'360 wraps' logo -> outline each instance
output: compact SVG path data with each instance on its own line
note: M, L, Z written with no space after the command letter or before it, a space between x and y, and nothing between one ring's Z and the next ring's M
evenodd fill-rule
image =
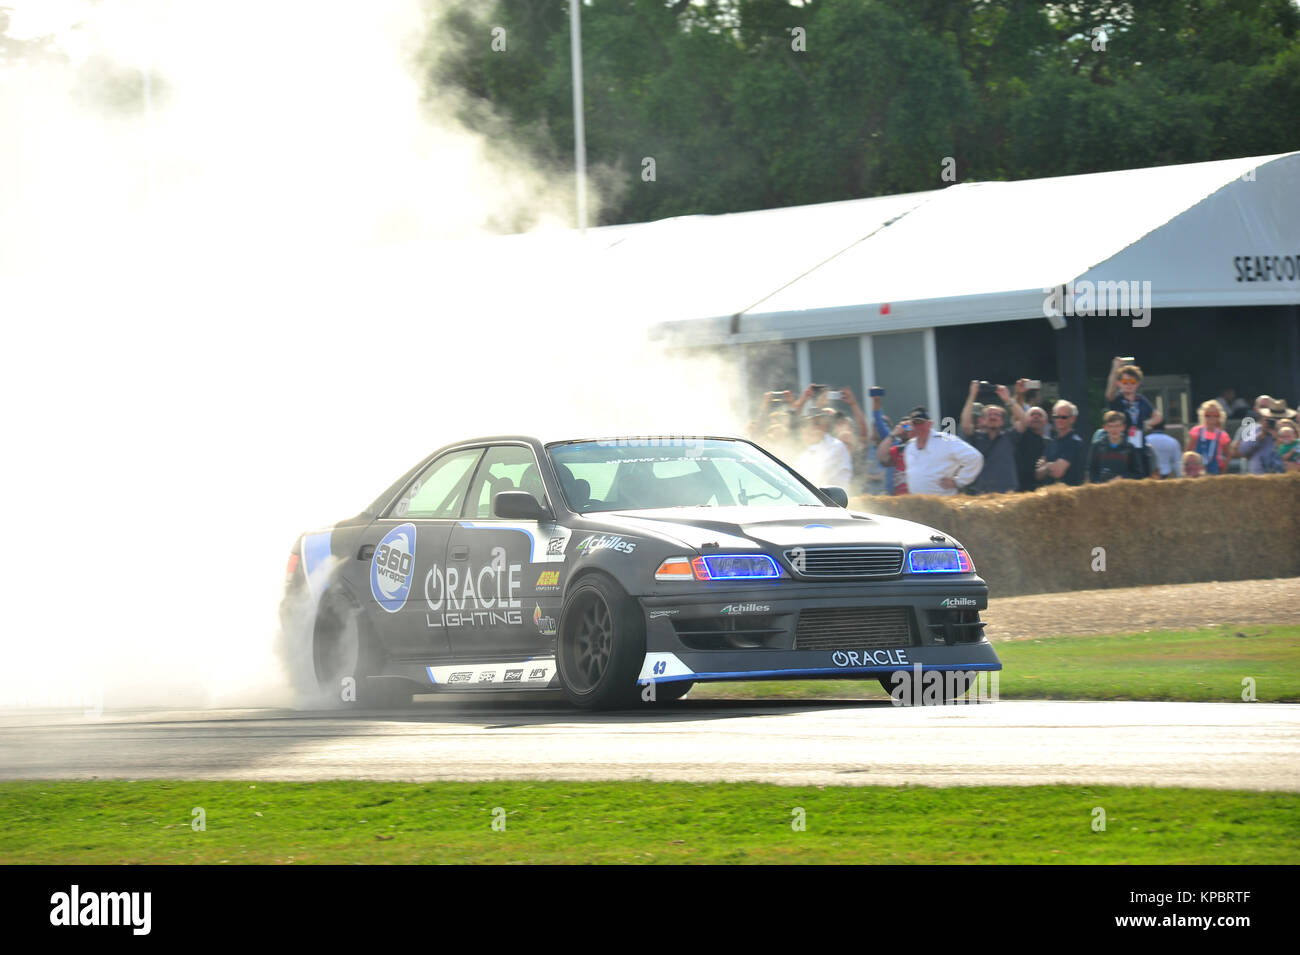
M379 543L371 563L371 587L373 596L383 609L389 612L398 612L404 605L409 593L414 561L416 537L416 527L411 523L405 523L390 530Z

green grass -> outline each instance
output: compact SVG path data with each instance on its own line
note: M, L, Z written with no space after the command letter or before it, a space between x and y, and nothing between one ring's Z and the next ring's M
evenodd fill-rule
M1300 794L1183 789L1068 786L948 788L886 787L787 787L765 784L499 782L414 784L354 781L319 783L33 781L0 784L0 863L608 863L739 862L768 863L1300 863ZM195 806L206 811L206 831L190 828ZM1106 812L1106 831L1092 829L1095 807ZM504 809L505 831L493 831L493 809ZM792 829L795 808L805 811L806 831Z
M1052 638L995 643L995 648L1005 667L999 674L998 690L1000 699L1134 700L1242 702L1243 678L1253 677L1255 697L1262 702L1300 702L1300 626L1254 626ZM692 691L690 699L888 699L875 680L834 680L830 681L758 681L699 685Z

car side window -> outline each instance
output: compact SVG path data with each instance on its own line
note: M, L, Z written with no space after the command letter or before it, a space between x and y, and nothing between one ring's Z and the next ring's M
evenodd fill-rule
M389 516L428 519L448 519L456 517L461 507L475 464L483 453L482 449L477 448L448 454L437 459L416 478L392 508Z
M541 500L544 495L540 487L540 476L533 452L528 447L503 445L489 448L475 474L468 498L465 517L473 519L488 519L494 517L493 502L495 495L503 491L523 490L532 493Z

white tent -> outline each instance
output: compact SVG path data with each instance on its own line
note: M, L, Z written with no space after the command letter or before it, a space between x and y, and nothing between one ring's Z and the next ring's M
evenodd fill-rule
M823 261L809 269L804 251L823 238L818 224L824 205L676 221L684 259L697 249L716 249L709 262L721 273L718 292L731 296L726 305L719 294L698 298L685 289L662 303L665 324L690 344L784 340L1042 317L1047 289L1091 282L1149 282L1153 307L1300 304L1300 152L1282 155L1014 182L964 183L933 192L834 204L838 223L859 215L859 226L839 249L827 256L824 240L817 250ZM625 255L648 249L655 224L638 227L620 243ZM755 241L777 241L779 249L766 248L762 271L744 266ZM744 228L752 231L748 247L728 249L729 237ZM675 267L660 258L662 280L676 285Z

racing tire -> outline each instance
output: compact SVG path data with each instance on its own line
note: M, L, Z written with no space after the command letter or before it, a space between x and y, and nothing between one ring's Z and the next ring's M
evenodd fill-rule
M645 638L643 618L634 600L610 580L602 576L592 575L581 579L567 594L561 613L556 658L561 687L570 703L582 709L618 709L636 705L641 697L637 679L645 656Z
M384 655L364 623L360 607L343 593L330 588L313 609L304 594L300 596L304 604L294 613L282 613L282 631L292 683L302 702L312 706L331 706L357 704L369 708L393 708L410 704L413 691L411 685L403 680L372 677L382 671Z
M899 671L905 676L901 683L894 679L895 674L879 677L881 688L896 701L897 705L908 706L933 705L948 705L963 697L969 688L975 684L977 675L973 672L955 671L926 671L937 675L938 682L927 687L928 678L924 673L918 686L912 670Z

